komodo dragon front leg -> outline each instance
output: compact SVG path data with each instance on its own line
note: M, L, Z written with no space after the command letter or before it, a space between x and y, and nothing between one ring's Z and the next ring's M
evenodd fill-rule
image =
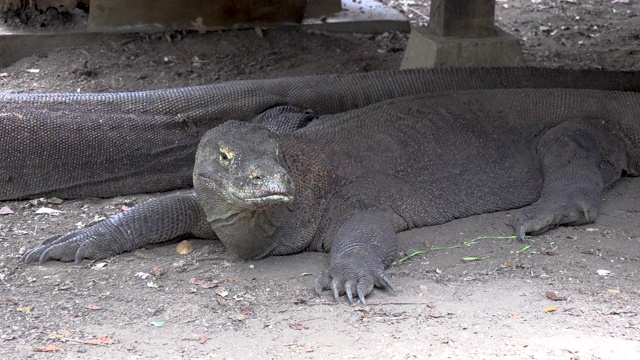
M170 195L147 201L136 206L127 211L87 228L74 231L49 238L41 245L32 249L23 255L23 259L27 264L37 260L41 263L53 259L63 261L74 261L79 264L84 258L95 259L104 258L137 249L148 245L192 236L203 238L215 239L215 234L207 222L205 214L195 195L194 193Z

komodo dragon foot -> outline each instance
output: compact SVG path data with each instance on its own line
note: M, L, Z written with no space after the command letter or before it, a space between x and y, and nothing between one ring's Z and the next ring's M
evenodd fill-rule
M602 186L595 181L590 183L586 178L581 184L558 182L554 183L553 189L546 186L540 199L531 205L523 208L518 211L513 225L518 239L524 241L526 234L539 234L545 232L561 225L569 225L574 226L589 223L595 221L599 212L601 190ZM566 182L572 182L568 178Z
M374 286L381 288L387 287L395 291L389 277L384 270L393 261L397 248L396 234L393 228L393 217L388 213L380 211L359 211L349 218L337 231L332 245L329 269L318 274L315 280L315 290L319 297L324 289L332 289L335 300L339 301L340 295L345 294L352 305L354 304L353 294L356 293L361 303L366 306L365 296L369 294Z

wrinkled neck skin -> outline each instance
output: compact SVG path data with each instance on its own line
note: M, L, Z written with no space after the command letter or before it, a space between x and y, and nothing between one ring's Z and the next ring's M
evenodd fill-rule
M219 195L208 193L204 194L198 193L198 197L207 216L207 220L228 251L239 257L246 259L258 259L269 255L278 244L273 236L278 226L272 222L272 215L277 209L254 210L241 208L231 203Z

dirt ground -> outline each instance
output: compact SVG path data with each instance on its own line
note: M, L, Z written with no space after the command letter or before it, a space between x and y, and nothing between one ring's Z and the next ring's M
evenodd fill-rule
M366 307L334 303L327 292L321 299L314 296L312 275L327 267L328 255L313 252L246 262L228 256L220 243L194 239L194 252L178 255L175 244L137 251L94 262L84 261L80 266L52 261L43 265L22 265L20 254L52 235L89 225L158 194L72 201L41 200L0 203L0 214L10 208L13 213L0 216L0 359L45 358L95 359L112 358L218 358L461 359L640 359L640 179L625 178L604 195L601 213L596 223L577 227L563 227L530 239L526 245L510 239L473 239L483 236L511 236L511 211L481 215L400 234L401 256L436 246L388 269L398 292L374 290ZM292 29L263 29L202 34L175 32L159 35L129 35L120 40L83 47L49 51L25 58L0 71L1 90L7 92L91 92L126 91L195 85L230 80L341 72L345 73L398 68L409 35L396 33L379 35L328 34ZM640 1L584 1L498 0L497 24L522 39L526 64L553 67L640 70ZM420 23L429 12L424 2L388 1ZM35 213L43 207L60 211L52 214Z

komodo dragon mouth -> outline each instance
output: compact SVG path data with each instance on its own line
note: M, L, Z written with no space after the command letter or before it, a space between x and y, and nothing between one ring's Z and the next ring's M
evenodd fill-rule
M283 173L263 178L250 177L250 183L246 182L240 182L235 184L227 179L219 178L210 174L198 174L198 178L211 190L215 189L222 194L226 200L238 206L255 210L284 206L290 203L295 199L292 193L292 182L288 175Z
M273 204L285 204L289 203L293 200L293 196L287 194L281 193L274 194L258 197L241 199L246 203L252 205L259 206L263 206Z
M228 188L227 194L238 202L244 203L248 207L259 209L282 206L289 204L293 201L294 197L285 190L286 182L276 183L269 181L268 189L258 189L254 190L245 188L238 188L234 187ZM275 190L274 187L282 187L282 190Z

